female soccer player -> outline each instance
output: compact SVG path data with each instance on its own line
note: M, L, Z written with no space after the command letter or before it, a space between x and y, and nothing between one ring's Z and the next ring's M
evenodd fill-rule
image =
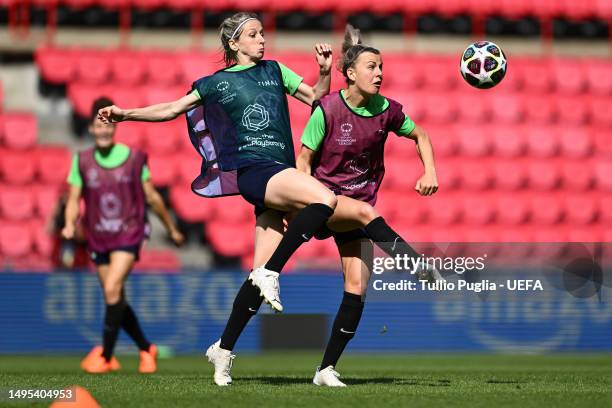
M425 169L424 175L416 182L415 191L425 196L434 194L438 188L432 148L428 135L403 112L400 104L379 94L383 78L381 54L378 50L361 44L359 31L347 25L340 68L346 79L347 87L322 98L317 103L302 136L302 147L297 160L298 169L314 176L338 195L338 204L326 227L317 237L334 236L341 257L344 276L344 296L334 322L331 335L322 362L313 379L314 384L328 386L344 386L334 368L344 349L355 333L362 314L369 275L373 241L391 256L407 254L410 258L419 258L418 254L389 226L373 207L384 175L384 144L389 131L414 140ZM418 275L420 279L437 280L443 279L435 269L429 268Z
M152 373L156 371L157 348L145 338L135 314L125 298L124 284L134 264L138 260L140 248L145 237L145 220L146 204L150 205L163 223L175 244L180 245L184 240L169 214L161 197L153 186L146 162L146 155L142 152L114 142L115 124L103 123L98 117L98 110L114 103L107 98L100 98L94 101L89 129L95 140L95 147L85 150L74 156L68 180L70 189L65 211L65 226L62 231L63 238L71 239L75 237L76 222L79 217L79 201L82 196L86 205L85 222L88 248L94 261L103 290L106 306L103 335L103 346L96 346L81 363L83 370L92 373L107 373L120 368L118 361L112 355L120 327L124 329L136 343L140 351L139 372Z
M219 385L231 384L229 372L233 356L231 352L237 339L249 320L258 310L252 306L261 304L260 294L276 311L282 311L279 295L278 276L288 259L303 242L308 241L332 214L337 202L336 195L311 176L296 169L286 96L286 92L309 105L329 92L331 63L331 47L327 44L316 44L315 49L321 76L314 87L304 84L301 77L276 61L263 60L265 40L261 22L252 13L238 13L222 21L220 32L227 67L195 82L191 93L175 101L137 109L123 109L113 106L100 110L99 115L103 121L112 122L127 120L152 121L172 120L182 113L193 113L199 105L204 110L204 121L215 141L213 148L218 149L215 163L209 163L204 175L209 175L210 189L220 182L222 189L217 195L237 192L256 207L256 225L254 263L255 268L238 293L226 328L220 340L207 349L207 357L215 366L215 382ZM283 235L282 211L298 211Z

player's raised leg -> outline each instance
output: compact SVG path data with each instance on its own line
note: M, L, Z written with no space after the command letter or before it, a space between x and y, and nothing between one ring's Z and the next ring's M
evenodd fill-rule
M302 244L310 239L327 221L332 214L337 203L336 196L319 182L313 178L293 168L288 168L271 177L266 186L264 203L267 207L283 211L297 211L295 216L289 224L281 240L277 242L277 246L267 258L265 265L258 265L249 277L255 285L259 287L264 298L276 311L283 311L280 299L278 277L289 258ZM269 249L271 244L266 244ZM267 249L262 253L268 253Z
M327 225L334 231L344 231L356 228L363 228L376 245L392 257L405 255L411 258L417 259L421 257L386 221L373 206L368 203L345 196L338 196L338 204L334 213L330 218ZM419 280L427 280L432 282L445 280L435 268L426 266L415 271Z

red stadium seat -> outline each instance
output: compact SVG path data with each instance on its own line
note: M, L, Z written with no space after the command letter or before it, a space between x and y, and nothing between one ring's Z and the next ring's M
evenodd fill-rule
M182 77L186 83L193 83L198 79L211 74L218 70L223 68L223 64L219 60L219 55L210 53L211 54L189 52L181 53L180 60L180 67L182 71Z
M425 81L425 88L428 92L433 90L440 91L446 91L454 88L459 82L461 76L458 72L457 65L458 61L447 57L442 57L431 55L429 56L423 55L421 62L423 66Z
M584 92L586 89L586 70L581 61L577 59L559 58L552 61L552 71L556 89L559 92L567 94L576 94Z
M428 199L429 216L428 219L432 225L449 225L458 222L462 216L462 208L460 203L456 194L444 194L440 192Z
M153 52L145 53L146 57L149 82L158 85L177 85L182 78L182 67L176 62L180 57L177 53L161 52Z
M521 98L516 94L496 94L491 97L491 106L493 113L493 121L501 125L513 124L523 120L523 107L521 104Z
M65 183L71 164L71 154L69 150L61 146L40 146L38 150L38 173L41 181L43 182L57 185Z
M115 135L115 141L126 145L132 148L136 148L141 149L145 148L144 137L144 127L148 125L141 122L126 121L117 124Z
M140 107L144 105L144 96L142 95L142 91L140 87L129 87L127 86L119 87L111 85L101 89L101 94L110 97L116 105L127 108Z
M182 186L173 186L170 191L170 200L172 208L181 219L188 222L194 223L206 221L214 219L216 216L216 207L213 199L202 197L195 194L188 185Z
M436 157L450 157L457 153L459 145L457 127L450 125L431 125L428 123L423 123L422 126L430 138L433 145ZM411 141L400 138L401 145L409 150L410 156L414 155L416 151L415 144ZM395 151L395 145L393 150L389 149L391 151Z
M461 177L461 185L464 189L471 190L484 190L490 187L493 180L492 160L487 158L488 159L474 159L464 160L456 171L458 171Z
M548 124L552 122L556 119L556 101L548 95L529 94L523 98L526 115L526 120L532 124Z
M608 192L612 192L612 177L609 176L612 174L612 162L608 161L595 162L595 175L598 189Z
M610 133L609 129L601 128L596 125L592 127L592 133L594 148L595 152L603 157L609 158L612 157L612 143L610 143Z
M578 21L586 20L595 17L596 9L595 0L587 0L578 2L569 0L563 0L562 3L562 14L567 17L571 20Z
M252 250L254 243L254 234L252 225L243 223L233 224L228 223L223 220L219 220L211 222L206 225L206 234L209 241L212 245L216 252L224 256L240 256L248 253Z
M558 137L556 136L557 130L550 127L542 126L527 126L527 135L528 153L532 156L539 158L546 158L556 156L559 151Z
M414 90L420 88L424 81L424 73L420 66L421 57L417 56L406 57L406 54L394 54L386 53L384 57L383 66L384 78L383 82L385 89L397 88L405 91ZM339 86L342 82L333 82L333 86Z
M493 200L491 195L484 194L472 195L465 194L461 197L461 201L463 217L463 223L469 225L485 225L491 222L495 216L495 209Z
M0 155L0 161L1 173L5 181L11 184L17 184L24 185L33 181L36 169L36 155L31 151L19 151L3 150Z
M180 159L177 158L175 162L177 166L177 171L180 183L186 183L190 185L193 180L200 174L201 170L202 159L194 149L190 153L185 152L180 155Z
M181 267L180 261L177 254L173 250L155 249L143 249L141 252L139 261L135 265L135 271L152 271L175 272L179 272Z
M90 50L75 50L76 68L76 75L78 80L83 83L98 84L102 84L110 78L110 66L111 58L109 58L109 53L103 50L98 50L92 49Z
M612 63L610 63L608 59L597 59L593 58L585 61L586 77L590 93L596 95L600 95L604 96L608 95L612 95Z
M452 96L456 101L457 110L459 119L463 122L481 124L489 121L492 115L491 106L488 98L476 90L468 89L462 89L459 91L452 95Z
M457 170L462 164L462 159L453 159L449 158L444 160L438 161L436 164L436 170L439 184L441 189L447 190L451 190L455 189L459 187L461 183L461 176Z
M418 159L412 158L401 160L397 160L389 161L386 165L386 187L396 190L407 191L414 191L414 188L418 179L422 174L422 166L418 161Z
M494 154L497 156L509 158L519 157L524 154L527 144L527 136L524 128L520 126L494 126L491 130L492 141Z
M33 185L32 188L34 195L36 210L40 218L46 220L57 207L60 195L60 189L56 186L45 184Z
M527 173L526 162L525 160L519 160L513 159L511 160L495 160L493 164L493 169L495 176L494 184L496 189L509 190L521 190L525 185L528 177Z
M594 149L591 128L587 127L563 127L558 130L558 134L561 148L562 156L569 158L584 158L590 156L593 152Z
M532 195L530 198L530 205L531 221L534 226L557 224L563 219L563 198L556 194L546 193L538 193Z
M510 195L495 195L494 201L495 205L496 219L497 223L501 224L514 226L525 223L529 216L529 200L523 195L514 194Z
M397 101L403 105L404 111L411 119L417 123L421 122L425 116L425 109L423 105L423 93L414 91L410 92L406 92L397 88L388 89L388 97Z
M390 134L385 144L385 162L389 163L392 161L412 160L417 155L415 141L402 137L398 137L394 134ZM436 150L436 154L446 157L448 155L444 149L439 147L441 143L437 140L441 138L434 136L438 130L432 129L432 126L427 125L425 130L434 141L433 142ZM448 139L445 136L444 140Z
M41 75L42 79L52 84L64 84L72 80L74 77L75 68L74 55L69 49L62 49L43 47L36 50L35 57L36 63Z
M151 173L152 180L155 186L168 186L176 184L179 180L178 175L178 163L181 159L179 157L173 154L159 154L151 153L148 158L148 163ZM182 183L186 185L190 185L190 183ZM192 180L196 175L194 174Z
M529 181L529 188L539 191L556 189L559 186L561 178L559 161L551 160L532 160L527 165Z
M592 97L590 105L590 116L592 124L598 127L612 127L612 98L608 97Z
M11 221L24 221L30 219L34 213L34 200L32 191L29 187L6 186L0 187L0 211L4 219Z
M472 158L484 157L489 156L492 147L491 140L492 128L485 126L472 127L468 126L457 126L455 129L457 139L458 139L460 150L460 154Z
M179 140L186 131L184 128L184 124L176 120L172 121L150 124L144 127L144 132L147 148L151 153L162 154L170 154L176 152L179 146Z
M29 227L27 222L18 223L16 222L2 222L0 225L0 251L5 257L15 259L26 255L32 250L32 239Z
M110 62L110 68L114 82L119 85L125 85L132 86L141 84L146 78L146 65L144 59L137 51L133 50L123 52L117 51Z
M35 146L37 139L37 123L36 118L33 114L24 112L22 113L5 113L3 116L3 123L4 127L3 131L4 135L4 145L10 149L29 149Z
M528 0L501 0L498 4L498 10L499 14L507 18L512 19L519 19L525 17L531 12L530 3Z
M612 196L600 195L598 200L599 218L600 223L607 226L612 225Z
M237 196L220 197L214 199L215 211L215 220L230 223L250 223L254 216L253 206L240 196L236 195Z
M41 219L36 219L31 224L31 232L32 234L34 247L37 253L50 259L54 249L54 237L47 230L46 222Z
M581 195L573 194L565 197L565 220L573 225L578 224L580 225L593 223L596 220L598 212L598 202L594 194Z
M72 105L73 111L79 116L83 118L89 118L94 100L104 94L101 87L77 82L72 82L68 84L67 95Z
M563 187L570 191L587 191L591 189L594 183L594 167L592 161L584 160L564 160L561 166L561 168L563 179Z
M556 96L557 113L559 122L565 125L583 125L589 118L588 98L576 95L574 96Z
M456 116L456 107L454 98L449 98L446 93L428 93L430 92L421 94L422 98L421 102L425 109L425 117L428 122L444 124L445 123L450 123Z
M146 87L144 91L145 91L145 104L150 105L165 102L170 102L179 99L187 94L190 90L190 88L185 86L180 85L178 86L161 86L163 87L156 86Z
M520 61L522 62L518 68L520 70L525 89L535 94L547 94L553 88L553 78L551 74L550 60L543 58L530 58Z

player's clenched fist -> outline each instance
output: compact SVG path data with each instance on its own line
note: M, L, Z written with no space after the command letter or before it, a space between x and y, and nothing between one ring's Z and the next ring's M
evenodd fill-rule
M115 105L113 105L100 109L98 112L98 118L104 123L111 123L123 121L125 117L124 111Z
M434 194L438 189L438 183L436 175L432 174L426 173L418 180L416 184L415 189L420 195L426 196Z

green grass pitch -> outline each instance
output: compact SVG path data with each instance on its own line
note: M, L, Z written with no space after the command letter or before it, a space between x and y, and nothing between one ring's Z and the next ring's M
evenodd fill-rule
M612 407L612 354L559 354L539 356L476 355L347 354L341 361L338 368L349 388L343 389L321 388L311 384L314 369L321 357L320 353L279 352L264 354L238 354L233 369L234 386L220 388L213 385L211 367L202 356L181 356L160 361L158 374L146 376L136 373L137 359L133 356L119 356L122 371L108 375L90 375L79 372L79 356L0 356L0 389L52 389L77 384L87 388L103 407L275 407L332 407L348 406L357 408L372 407L521 407ZM6 399L0 402L1 407L41 407L49 405L49 401L9 403Z

